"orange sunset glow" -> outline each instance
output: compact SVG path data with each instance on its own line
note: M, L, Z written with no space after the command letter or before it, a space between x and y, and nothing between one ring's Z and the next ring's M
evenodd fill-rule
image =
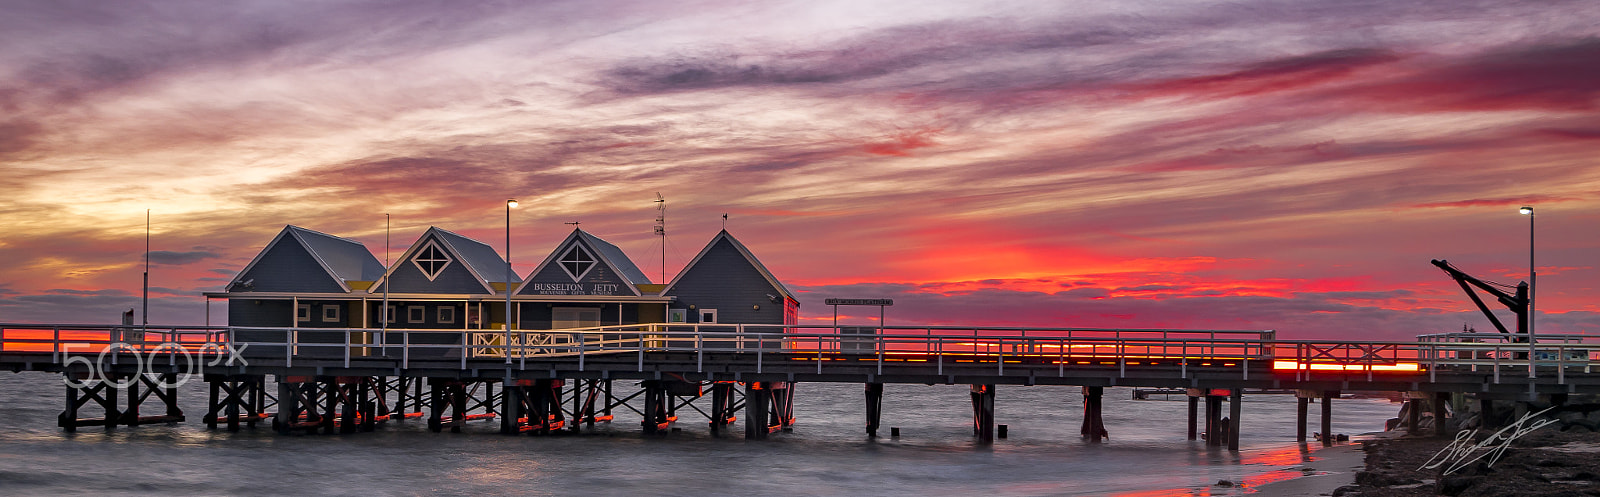
M801 299L801 324L832 322L824 298L894 298L889 324L1084 327L1275 329L1281 338L1409 339L1418 334L1492 328L1454 281L1427 262L1443 258L1475 276L1513 285L1529 277L1529 220L1517 207L1535 206L1536 321L1539 333L1600 333L1600 5L1593 2L1385 3L1358 6L1319 2L693 2L264 3L250 10L206 2L26 2L0 15L0 165L0 322L109 323L141 305L147 209L150 215L150 323L226 324L222 303L208 311L202 292L219 290L287 224L359 240L381 260L398 255L434 225L505 249L504 199L522 200L510 223L513 268L526 275L571 231L570 222L621 247L652 280L672 277L724 225ZM657 191L666 198L667 239L653 235ZM876 322L878 309L849 308L841 321Z

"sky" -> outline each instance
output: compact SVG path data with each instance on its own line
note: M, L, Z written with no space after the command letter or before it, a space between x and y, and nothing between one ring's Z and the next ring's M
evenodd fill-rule
M1275 329L1280 337L1408 340L1418 334L1493 328L1432 259L1447 259L1472 275L1512 285L1528 277L1530 220L1516 208L1533 205L1539 333L1600 333L1600 2L1038 1L135 1L0 0L0 309L0 322L114 322L123 309L140 307L148 209L151 323L198 324L208 319L202 292L218 290L287 224L360 240L382 261L435 225L505 248L505 198L521 200L511 219L513 263L525 275L579 222L583 229L621 246L652 279L670 278L724 225L800 298L802 323L831 321L824 297L894 298L887 324L1151 328ZM667 243L653 235L657 192L666 198ZM843 309L849 322L872 322L877 309Z

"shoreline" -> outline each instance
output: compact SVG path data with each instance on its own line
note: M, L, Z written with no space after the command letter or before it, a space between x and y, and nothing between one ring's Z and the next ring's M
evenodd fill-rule
M1349 443L1323 448L1319 448L1311 452L1312 461L1301 464L1296 468L1285 468L1278 471L1293 472L1297 471L1301 474L1287 479L1265 483L1247 490L1249 494L1265 497L1278 497L1331 495L1336 489L1355 484L1358 473L1366 468L1364 447L1365 441L1356 440Z
M1514 495L1525 496L1565 496L1600 495L1600 434L1585 430L1561 431L1552 427L1533 431L1514 439L1499 459L1491 463L1488 457L1466 465L1447 476L1441 468L1427 469L1422 468L1453 441L1455 437L1408 436L1396 431L1364 442L1365 463L1348 488L1336 493L1343 496L1384 497L1448 495L1465 497ZM1479 432L1470 437L1475 442L1489 438L1489 433ZM1492 446L1472 451L1468 459L1487 453Z

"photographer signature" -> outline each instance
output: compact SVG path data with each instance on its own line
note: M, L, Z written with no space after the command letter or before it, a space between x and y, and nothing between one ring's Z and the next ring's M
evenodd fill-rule
M1492 467L1510 447L1511 442L1537 429L1556 422L1555 420L1540 420L1529 423L1529 420L1555 408L1553 406L1538 412L1526 414L1510 425L1490 435L1474 445L1471 440L1478 430L1459 431L1452 442L1438 452L1418 470L1433 469L1448 465L1442 475L1449 475L1466 466L1488 456L1488 466Z

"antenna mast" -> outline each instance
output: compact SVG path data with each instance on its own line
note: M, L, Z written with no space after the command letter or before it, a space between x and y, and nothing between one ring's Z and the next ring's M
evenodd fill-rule
M659 283L665 284L665 252L666 246L665 237L666 233L665 226L665 200L659 192L656 192L657 199L653 202L657 203L658 214L655 220L654 233L660 238L660 278Z
M149 322L148 315L149 276L150 260L150 233L151 229L150 214L151 210L147 208L146 238L144 262L145 267L143 277L143 292L141 318L143 326L146 328Z

